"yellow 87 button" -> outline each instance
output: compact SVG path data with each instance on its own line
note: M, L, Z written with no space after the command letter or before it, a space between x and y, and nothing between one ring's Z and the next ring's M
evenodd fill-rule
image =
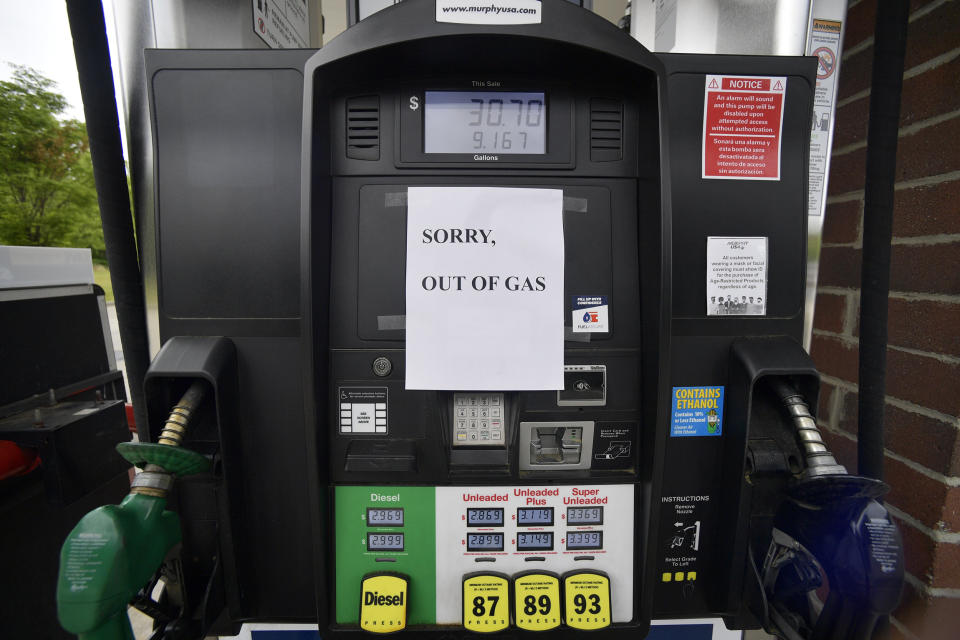
M476 573L465 576L463 582L463 626L469 630L484 633L495 632L507 628L510 620L509 591L509 580L507 576L493 573Z

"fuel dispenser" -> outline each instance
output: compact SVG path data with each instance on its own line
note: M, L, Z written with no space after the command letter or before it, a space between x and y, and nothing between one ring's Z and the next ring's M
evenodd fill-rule
M169 637L235 632L242 620L315 621L325 639L394 632L444 638L494 632L643 637L652 618L721 616L734 628L766 627L792 637L823 637L851 623L849 637L868 637L876 617L894 606L903 572L898 533L877 499L885 487L847 474L830 456L815 427L818 375L802 348L808 143L815 59L651 54L613 26L567 2L544 0L524 15L498 12L451 16L449 2L405 2L363 20L319 51L153 51L146 57L155 144L155 258L144 270L154 276L162 349L149 374L150 434L159 435L164 411L197 378L212 390L182 443L214 461L211 469L179 483L171 499L184 531L179 565L167 560ZM479 256L472 271L429 271L455 263L424 257L433 250ZM807 595L829 583L827 608L809 607ZM477 305L467 297L477 292L506 292Z

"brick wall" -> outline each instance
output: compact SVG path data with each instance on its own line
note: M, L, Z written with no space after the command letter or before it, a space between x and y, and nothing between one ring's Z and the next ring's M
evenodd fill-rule
M898 149L887 354L885 478L892 488L888 503L903 533L906 554L907 586L892 622L894 638L951 639L960 637L960 2L949 0L914 0L911 4ZM854 470L856 457L858 320L866 139L876 5L879 0L851 0L838 91L838 106L811 353L822 373L824 382L819 421L828 441L842 463Z

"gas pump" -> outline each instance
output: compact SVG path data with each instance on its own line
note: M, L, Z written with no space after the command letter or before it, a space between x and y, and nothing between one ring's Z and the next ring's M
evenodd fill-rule
M400 3L357 24L320 51L150 51L147 57L157 191L154 273L161 338L171 342L153 365L147 403L167 408L187 380L203 374L218 400L182 443L212 458L212 469L177 487L176 511L185 530L176 578L182 629L227 635L247 620L315 620L323 638L386 632L445 639L494 632L643 637L653 618L722 616L731 628L767 628L790 638L828 637L838 627L867 638L876 616L892 608L903 576L899 536L878 499L882 485L851 476L830 457L815 428L818 374L802 348L808 146L815 59L652 54L615 27L563 0L462 6L440 1ZM218 374L207 368L213 337L234 363ZM808 596L829 583L830 596L822 610Z

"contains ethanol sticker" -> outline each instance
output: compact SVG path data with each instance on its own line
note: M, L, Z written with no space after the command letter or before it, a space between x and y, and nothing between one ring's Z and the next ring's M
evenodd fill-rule
M698 436L718 436L722 433L724 387L719 386L713 387L674 387L672 396L671 425L671 437Z

